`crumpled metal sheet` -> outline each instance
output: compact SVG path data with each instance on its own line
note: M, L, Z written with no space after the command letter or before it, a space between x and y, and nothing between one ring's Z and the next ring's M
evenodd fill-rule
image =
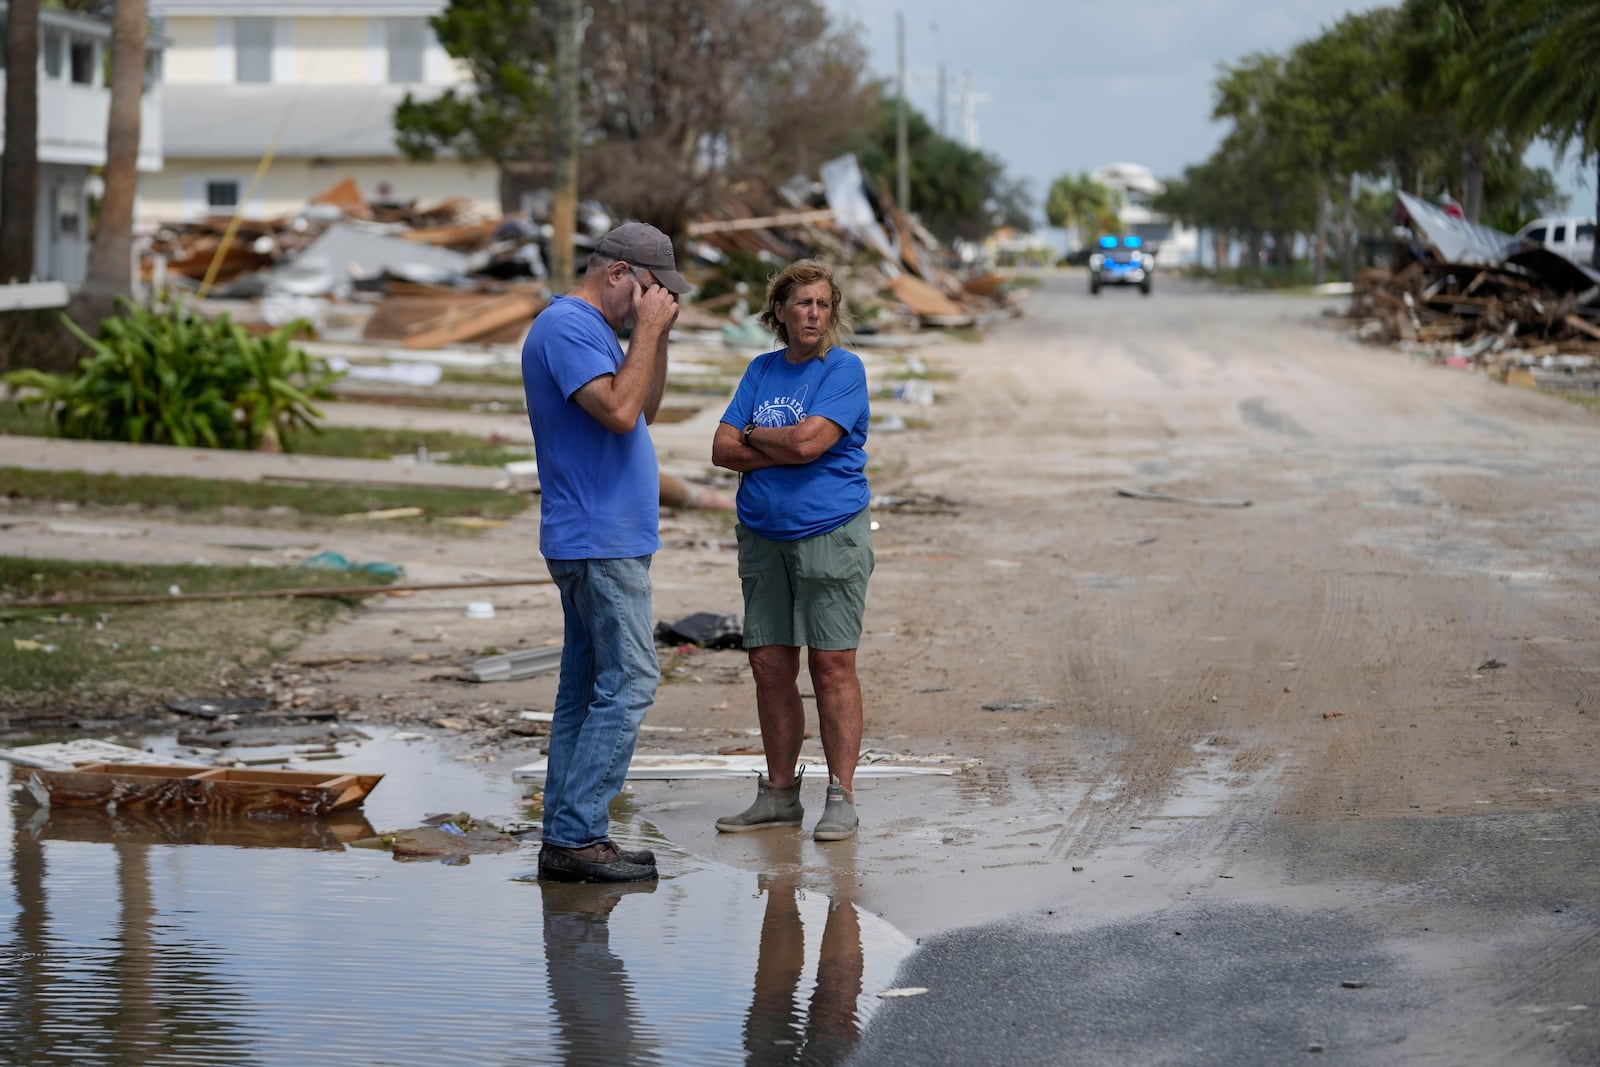
M1412 228L1445 262L1496 267L1511 265L1558 291L1578 292L1600 285L1600 273L1555 252L1494 228L1451 215L1440 208L1400 191L1397 196L1411 219Z
M1449 214L1442 209L1403 192L1399 192L1398 197L1412 220L1413 228L1446 262L1477 265L1498 265L1521 247L1521 241L1511 234Z
M1526 243L1520 249L1507 257L1506 262L1519 266L1559 291L1578 292L1600 286L1600 272L1549 249Z
M828 205L834 211L834 220L892 263L900 263L901 257L898 239L892 239L881 223L863 188L864 180L855 155L848 153L822 165L820 173Z

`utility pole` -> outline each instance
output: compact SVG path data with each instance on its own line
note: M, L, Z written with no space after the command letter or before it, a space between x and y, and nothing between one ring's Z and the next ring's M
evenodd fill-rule
M947 128L947 101L946 68L942 59L938 65L938 129L941 137L946 137L948 133Z
M898 88L896 140L897 146L897 201L901 210L910 212L909 191L906 87L906 63L903 13L896 12L898 60Z
M579 69L582 33L581 0L556 0L556 21L555 139L552 152L551 251L550 280L553 292L564 292L572 288L575 277L573 257L578 189L579 108L578 103Z

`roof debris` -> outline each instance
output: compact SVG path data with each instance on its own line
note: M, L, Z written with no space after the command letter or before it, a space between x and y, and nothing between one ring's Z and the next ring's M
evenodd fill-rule
M1350 314L1359 321L1358 336L1374 343L1399 345L1430 354L1448 366L1480 369L1508 383L1555 389L1600 390L1600 272L1517 237L1457 217L1402 192L1397 215L1401 220L1388 268L1370 268L1358 274Z
M247 328L276 325L289 310L312 321L321 340L327 325L358 323L351 339L425 350L518 343L551 296L546 272L552 227L535 214L485 217L464 199L399 204L368 201L348 176L315 196L294 216L267 219L216 217L162 225L147 239L140 261L145 281L194 289L201 298L227 304L234 320ZM963 267L960 251L946 246L894 203L886 187L874 187L851 155L824 164L818 181L799 177L778 188L741 187L685 228L684 271L698 287L680 314L680 326L739 330L753 321L765 277L798 258L821 257L838 264L862 335L981 325L991 317L1017 314L1020 295L998 275ZM603 209L584 211L581 224L594 232L574 236L580 263L600 233L614 222Z

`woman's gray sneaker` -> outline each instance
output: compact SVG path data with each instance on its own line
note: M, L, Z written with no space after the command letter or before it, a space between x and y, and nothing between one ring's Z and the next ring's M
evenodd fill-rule
M853 803L853 792L844 790L837 777L832 777L826 793L825 809L815 828L813 836L816 841L834 841L848 839L856 834L859 823Z
M717 819L715 825L719 832L743 832L783 826L795 826L803 823L804 810L799 798L801 782L799 776L791 787L777 788L764 776L758 775L756 799L747 809L738 814Z

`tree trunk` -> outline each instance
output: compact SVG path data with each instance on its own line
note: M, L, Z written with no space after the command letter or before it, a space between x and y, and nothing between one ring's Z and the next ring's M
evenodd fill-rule
M1600 151L1596 151L1596 218L1600 221ZM1591 266L1600 269L1600 239L1597 239L1591 258Z
M1359 239L1354 214L1354 207L1356 196L1356 181L1353 175L1347 181L1344 193L1343 216L1342 228L1344 237L1342 280L1354 282L1357 265Z
M117 0L114 6L110 65L111 75L106 164L104 170L104 195L91 244L85 288L89 293L122 296L130 295L132 285L131 253L133 216L138 180L138 159L141 130L141 105L146 52L146 0Z
M1325 175L1318 179L1317 190L1317 202L1315 244L1313 255L1313 284L1320 285L1325 279L1325 266L1329 224L1329 203L1331 183Z
M0 163L0 283L31 280L34 272L35 250L35 220L38 203L38 170L37 147L39 43L39 0L13 0L8 6L6 53L5 145L3 159Z

